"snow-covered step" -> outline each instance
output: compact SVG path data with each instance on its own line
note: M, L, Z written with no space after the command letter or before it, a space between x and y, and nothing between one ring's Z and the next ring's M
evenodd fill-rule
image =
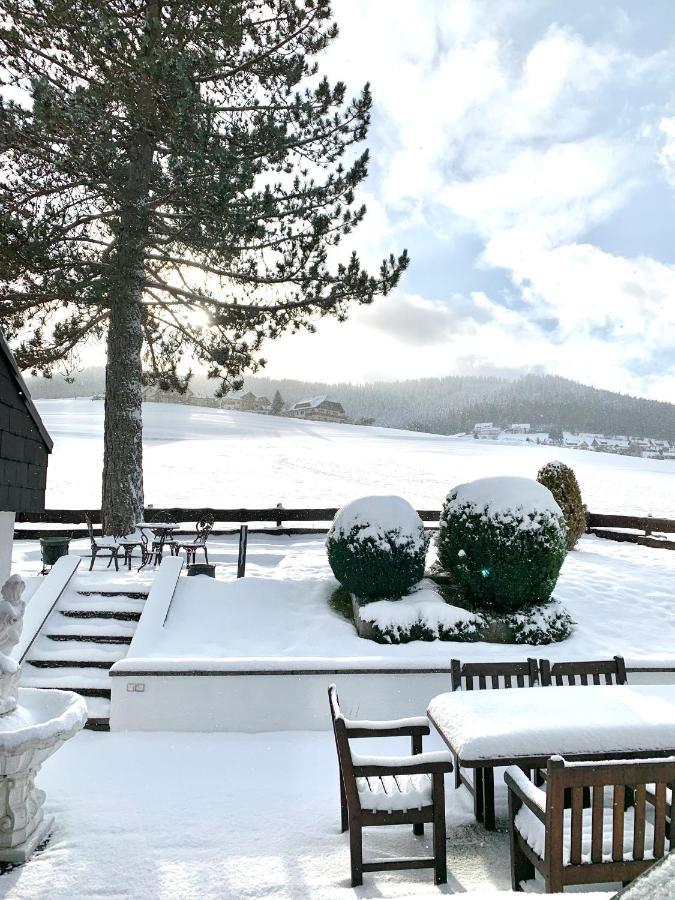
M113 643L106 644L93 641L51 640L45 635L41 635L33 645L28 661L33 665L62 665L64 660L73 660L78 665L85 664L96 665L100 663L106 663L110 665L126 656L127 646Z
M80 594L69 592L67 596L63 597L59 603L57 608L59 612L64 613L74 612L97 613L101 614L110 613L132 613L139 617L145 602L145 596L131 596L124 594L112 596L104 594Z
M107 667L103 669L95 667L55 667L47 668L37 667L27 661L22 668L21 687L55 688L80 692L83 689L93 689L106 692L103 696L110 696L110 680Z
M44 634L53 640L67 638L78 640L88 639L97 640L113 637L115 642L130 642L136 629L136 622L123 619L112 619L105 616L91 616L81 619L77 617L63 615L61 611L57 611L50 616L44 627Z
M85 697L86 704L89 718L101 720L101 719L110 719L110 709L111 703L109 698L95 697Z

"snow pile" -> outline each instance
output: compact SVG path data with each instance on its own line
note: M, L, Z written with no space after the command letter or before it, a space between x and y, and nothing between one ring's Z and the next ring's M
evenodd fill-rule
M484 623L482 618L462 608L446 603L433 587L424 587L398 601L382 600L372 602L362 607L359 612L360 618L373 626L386 643L400 643L416 639L435 640L477 640L476 632Z
M392 539L398 544L417 551L425 550L428 542L422 521L415 509L404 499L398 496L367 496L356 499L347 504L338 511L328 534L328 540L346 538L352 541L362 543L368 542L385 551L389 549Z
M516 477L492 477L461 484L452 489L448 495L445 508L449 513L471 511L479 514L487 521L517 522L519 530L539 530L544 521L563 522L563 514L550 491L540 483L532 479Z

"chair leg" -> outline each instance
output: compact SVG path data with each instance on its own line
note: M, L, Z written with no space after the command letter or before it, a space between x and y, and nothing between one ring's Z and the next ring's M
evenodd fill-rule
M208 554L206 546L205 545L203 546L205 561L205 563L208 564Z
M345 791L341 772L339 772L340 799L341 809L341 832L343 833L348 830L349 822L347 804Z
M115 565L115 569L118 573L119 569L119 565L118 554L116 551L112 557L113 561L114 560Z
M495 805L494 782L494 769L486 766L483 770L483 823L486 830L491 831L495 831Z
M519 845L514 822L517 811L513 795L509 790L508 798L509 812L509 833L511 865L511 875L512 891L519 892L522 890L521 883L535 878L535 870L533 865L523 853Z
M436 772L433 776L433 840L434 862L434 883L438 885L447 883L447 858L446 835L445 804L444 775Z
M460 767L458 762L458 758L456 754L454 754L453 764L454 772L454 783L455 789L459 789L462 784L460 774Z
M360 819L351 819L349 824L350 846L351 870L352 887L363 885L363 872L362 867L363 863L362 840L362 827Z
M91 562L90 563L89 571L92 571L94 564L96 558L97 550L92 548Z

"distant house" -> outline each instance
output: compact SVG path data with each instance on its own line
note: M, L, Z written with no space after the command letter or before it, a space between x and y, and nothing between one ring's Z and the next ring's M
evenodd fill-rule
M526 434L530 433L531 429L531 425L528 423L514 423L509 426L506 430L512 434Z
M502 429L491 422L483 422L474 424L473 433L475 438L486 439L496 439L501 433Z
M249 391L241 395L229 395L223 398L220 404L221 408L228 410L232 410L264 413L268 413L271 406L270 400L265 396L258 397L253 393Z
M177 391L169 391L161 389L158 385L149 385L143 388L142 396L144 402L169 403L190 404L194 402L194 397L193 393L189 387L182 394Z
M52 452L53 443L34 405L13 355L2 334L0 334L0 585L10 575L14 521L16 512L44 512L48 456Z
M343 406L339 402L330 400L325 395L299 401L291 406L286 414L291 417L321 421L347 423L350 421L345 412Z

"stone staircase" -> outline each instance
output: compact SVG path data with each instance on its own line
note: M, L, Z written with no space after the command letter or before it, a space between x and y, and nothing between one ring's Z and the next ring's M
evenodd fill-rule
M138 592L123 589L94 592L73 587L66 589L42 627L23 664L22 687L55 688L75 691L85 698L89 714L86 728L109 731L111 687L108 672L114 662L125 657L147 597L147 591Z

